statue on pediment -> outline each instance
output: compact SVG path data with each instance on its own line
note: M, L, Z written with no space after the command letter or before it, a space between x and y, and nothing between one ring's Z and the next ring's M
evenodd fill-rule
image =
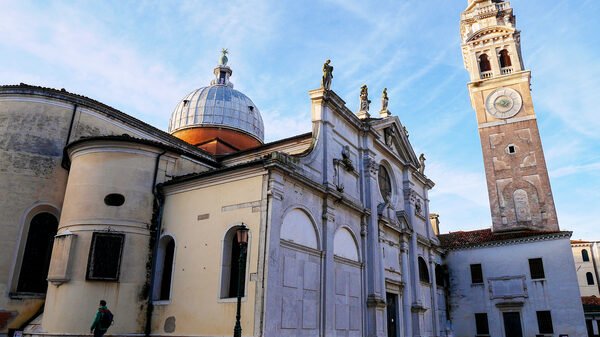
M426 159L424 155L424 153L421 153L420 157L419 155L419 164L420 162L419 172L422 174L424 174L425 167L425 163Z
M369 106L371 102L368 98L368 90L367 85L363 85L361 86L360 97L360 111L363 111L368 113L369 110Z
M330 65L330 59L326 60L323 66L322 87L326 90L330 90L331 85L333 76L333 71L334 67Z

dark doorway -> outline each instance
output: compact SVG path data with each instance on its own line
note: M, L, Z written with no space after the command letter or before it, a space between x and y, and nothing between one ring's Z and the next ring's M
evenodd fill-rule
M397 309L398 295L390 293L386 293L387 311L387 327L388 337L398 337L398 325L397 321L398 313Z
M47 289L47 278L54 238L57 232L58 222L55 216L49 213L41 213L34 216L30 223L18 280L17 288L17 292L40 293L46 293Z
M521 324L520 313L518 312L504 312L503 314L505 337L523 337Z

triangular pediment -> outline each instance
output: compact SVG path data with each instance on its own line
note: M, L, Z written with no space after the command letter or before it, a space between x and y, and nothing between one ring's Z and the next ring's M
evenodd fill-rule
M418 159L409 141L408 134L398 117L395 116L375 121L371 124L379 136L380 140L388 150L398 156L405 165L412 165L417 168L419 167Z

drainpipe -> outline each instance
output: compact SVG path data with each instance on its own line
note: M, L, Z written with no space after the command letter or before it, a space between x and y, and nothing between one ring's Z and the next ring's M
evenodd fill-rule
M78 104L74 104L73 107L72 114L69 127L68 132L63 150L63 157L61 163L62 167L66 169L68 169L67 164L67 155L66 150L65 150L70 141L71 136L75 117L76 112L78 108Z
M156 184L159 166L161 157L168 151L165 150L156 157L152 187L152 192L154 196L154 208L155 212L152 219L152 224L155 229L155 236L152 250L150 278L148 293L148 300L146 314L146 322L144 332L145 337L150 337L152 321L154 289L155 279L156 261L159 241L161 232L162 218L164 196L159 188Z

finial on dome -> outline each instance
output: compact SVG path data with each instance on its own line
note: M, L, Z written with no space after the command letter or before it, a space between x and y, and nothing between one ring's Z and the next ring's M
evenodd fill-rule
M226 55L228 54L228 50L227 48L223 48L221 52L222 54L220 58L220 65L226 66L228 61L228 59Z
M226 55L228 54L228 49L224 48L221 51L221 55L219 65L214 69L215 79L211 81L211 85L226 85L233 88L233 83L229 82L229 78L232 74L231 68L227 65L228 59Z

